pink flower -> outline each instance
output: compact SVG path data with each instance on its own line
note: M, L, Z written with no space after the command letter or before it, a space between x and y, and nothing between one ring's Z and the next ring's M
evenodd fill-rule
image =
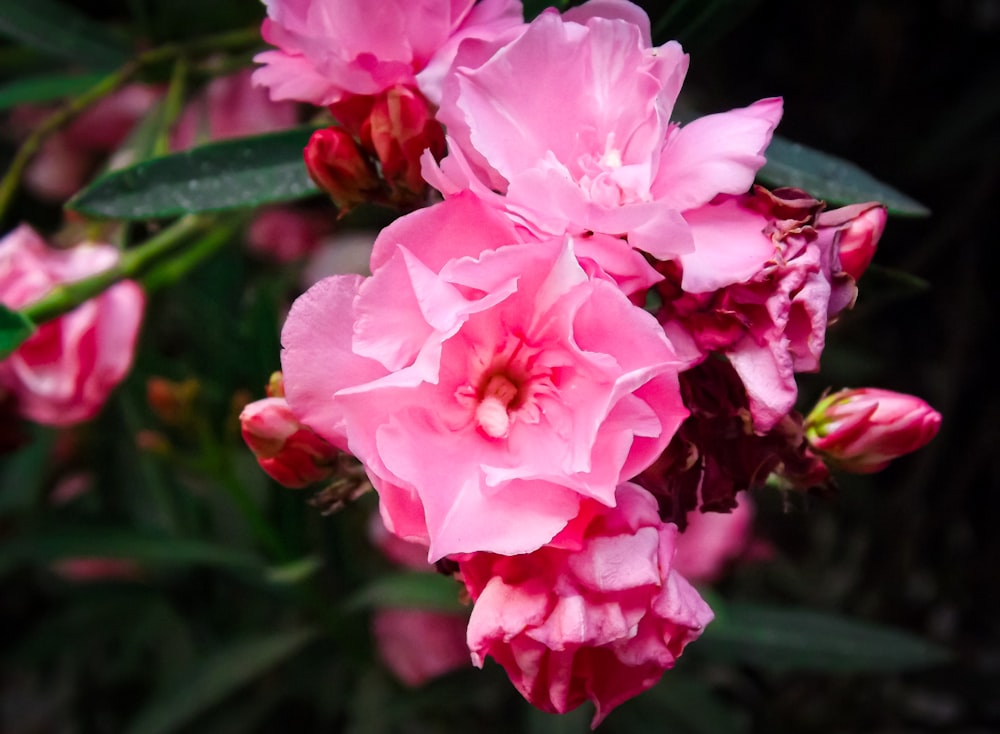
M247 244L250 250L263 257L279 263L285 263L299 260L313 253L320 245L324 237L332 232L333 226L332 218L321 212L288 206L274 206L262 209L255 216L247 232Z
M845 389L830 395L820 401L806 419L806 436L812 447L834 466L852 473L872 473L882 470L894 459L923 447L936 435L940 427L941 415L922 400L914 396L876 388Z
M279 48L258 54L254 59L265 66L254 71L254 83L268 87L273 100L299 100L323 107L353 95L373 95L399 84L419 89L435 105L439 99L441 81L463 39L490 38L522 26L522 5L516 0L451 0L447 2L415 3L404 0L387 0L376 5L360 0L265 0L268 16L261 27L264 40Z
M580 516L549 545L527 555L503 556L481 553L459 560L460 570L474 602L467 638L475 664L481 667L489 655L504 667L516 688L529 702L546 711L565 713L589 698L596 704L595 727L613 708L654 685L713 618L713 613L691 585L672 567L678 529L659 520L655 499L633 484L620 485L613 510L590 502Z
M668 335L693 363L714 351L725 354L744 383L756 432L765 434L793 408L797 394L794 373L818 371L828 323L855 301L855 282L841 269L837 253L837 238L853 219L842 217L840 210L819 214L823 204L795 189L766 190L758 186L752 193L739 197L722 196L708 205L684 213L693 234L696 250L680 256L680 279L676 262L659 267L668 279L658 286L665 302L660 318Z
M247 404L240 415L241 429L244 440L255 455L262 469L275 480L286 487L299 488L330 477L335 469L337 450L307 427L301 424L283 397L270 397Z
M334 276L317 284L295 302L282 333L286 393L293 411L322 437L360 458L380 495L382 515L392 533L430 545L431 561L452 553L486 550L501 553L528 553L552 539L577 512L584 497L612 506L615 486L654 461L686 414L680 399L674 352L654 318L629 302L613 282L588 276L575 257L573 240L567 237L521 244L509 221L471 196L462 196L398 219L381 233L373 248L372 277Z
M372 623L377 652L380 658L398 679L408 686L415 687L454 670L470 667L470 654L465 640L467 620L464 615L437 611L403 608L387 608L375 610Z
M694 248L690 227L680 213L707 204L719 193L745 193L765 160L763 154L782 112L780 99L764 99L746 108L704 117L681 127L669 121L687 69L688 59L676 41L651 49L648 17L630 3L605 0L586 4L561 16L552 9L543 13L510 43L464 43L445 82L438 118L448 130L448 154L438 166L425 154L424 177L447 197L469 189L539 236L593 231L627 239L627 244L665 260ZM612 241L608 247L624 247L621 241Z
M338 127L331 127L313 132L304 152L304 159L309 174L318 187L327 193L343 213L368 200L381 198L381 184L371 163L350 134Z
M728 565L746 552L751 544L754 513L753 500L743 493L734 509L729 513L711 512L689 512L687 528L677 537L673 568L693 583L711 583L719 579Z
M211 140L221 140L276 131L295 126L299 117L299 105L287 102L272 102L265 90L255 88L251 82L252 70L243 70L236 73L212 79L185 108L172 132L171 144L172 150L184 150Z
M47 425L64 426L86 420L96 415L113 389L124 377L130 368L144 303L144 295L136 283L124 280L66 314L44 324L12 354L0 363L0 386L17 395L19 411L30 420ZM108 269L116 263L120 253L111 245L84 243L68 250L52 250L28 225L22 225L0 240L0 302L11 308L19 308L38 299L60 284L78 280Z
M872 260L878 243L884 230L888 215L885 207L877 202L863 203L820 214L819 221L822 226L833 226L838 228L836 244L838 250L841 268L857 282Z
M136 562L129 559L90 557L75 557L60 560L52 564L52 570L60 576L72 582L83 583L110 581L133 581L142 578L142 569Z

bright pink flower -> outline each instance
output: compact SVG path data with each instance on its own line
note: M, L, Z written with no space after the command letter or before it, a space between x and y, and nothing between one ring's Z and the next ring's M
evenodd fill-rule
M307 427L301 424L289 407L285 399L280 397L272 397L253 402L244 407L240 417L242 435L249 448L253 451L262 469L283 486L297 488L328 478L333 474L338 453L336 449Z
M28 167L23 180L33 193L46 200L63 201L78 191L95 171L104 157L122 144L135 125L152 107L161 92L157 88L138 84L130 84L99 101L79 115L69 126L49 137ZM16 135L25 135L44 120L52 110L26 105L15 109L9 122Z
M651 49L648 17L629 3L605 0L586 4L561 16L549 9L508 44L463 44L445 84L438 118L448 130L448 154L438 166L425 155L424 178L447 197L469 189L538 235L578 234L589 231L625 237L629 245L665 260L694 248L690 228L680 212L707 204L719 193L740 194L750 187L781 113L780 99L765 99L745 108L701 118L682 127L669 121L687 69L688 59L676 41ZM624 247L617 239L608 246Z
M750 496L745 493L739 496L737 506L729 513L695 511L688 514L687 528L677 537L673 568L693 583L711 583L719 579L728 565L746 552L751 544L754 513L754 505Z
M374 611L372 624L376 647L379 657L398 679L408 686L415 687L449 672L471 666L469 649L466 644L466 631L467 619L463 614L408 608L385 608Z
M821 213L818 220L821 226L832 226L838 229L836 244L838 250L841 268L857 282L872 260L878 243L884 230L888 215L885 207L877 202L862 203L827 212Z
M268 87L273 100L299 100L323 107L353 95L373 95L396 85L416 87L434 104L438 103L441 81L463 39L490 38L516 29L523 24L521 4L516 0L450 0L446 2L416 3L405 0L388 0L374 4L360 0L265 0L268 16L261 27L264 40L279 48L258 54L254 60L265 65L254 72L254 83Z
M295 125L299 117L299 105L287 102L272 102L265 90L255 88L251 83L252 70L243 70L236 73L214 79L207 84L192 101L186 105L172 133L171 146L174 150L184 150L211 140L221 140L265 133L285 129Z
M839 266L836 242L847 223L836 210L817 216L823 205L799 190L785 189L770 192L758 186L752 193L739 197L721 196L708 205L684 213L694 237L696 251L679 256L680 278L676 262L659 266L668 279L658 286L665 303L660 318L668 335L693 363L714 351L725 354L744 382L756 431L764 434L791 411L798 393L793 373L817 371L828 324L840 311L853 305L856 294L855 282Z
M914 396L876 388L845 389L827 396L820 401L806 419L806 436L812 447L834 466L851 473L872 473L882 470L894 459L923 447L936 435L940 427L941 415L922 400Z
M475 603L469 625L468 642L475 664L481 667L487 655L503 665L515 687L529 702L546 711L564 713L590 698L596 705L594 727L615 707L652 686L714 617L711 610L673 565L677 533L676 525L661 523L654 498L633 484L620 485L613 510L590 502L583 513L553 543L527 555L505 556L481 553L459 560L460 571Z
M285 263L299 260L313 253L319 246L324 237L330 234L333 228L332 218L325 213L288 206L275 206L260 210L255 216L247 232L247 244L250 250L263 257L281 263Z
M501 553L526 553L546 543L576 515L583 497L613 505L615 486L654 461L686 414L680 399L674 352L654 318L633 304L608 280L589 277L577 260L571 237L521 244L508 220L470 196L462 196L401 218L380 233L371 258L373 277L336 276L320 282L296 301L284 327L282 358L288 402L307 426L361 460L380 495L382 516L393 533L429 544L431 561L452 553L486 550Z
M142 314L145 295L136 283L124 280L68 313L44 324L10 356L0 363L0 387L17 394L19 411L30 420L47 425L64 426L86 420L96 415L113 389L124 377L130 368ZM28 225L22 225L0 240L0 302L11 308L19 308L38 299L58 285L87 277L112 267L120 256L118 250L106 244L84 243L68 250L52 250Z

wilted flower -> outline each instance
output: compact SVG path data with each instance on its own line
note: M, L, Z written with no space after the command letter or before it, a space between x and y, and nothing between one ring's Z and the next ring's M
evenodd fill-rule
M820 453L834 467L853 473L872 473L882 470L894 459L923 447L936 435L940 427L941 415L919 397L876 388L843 389L827 396L818 403L806 419L806 437L813 449Z
M0 363L0 386L17 395L17 409L30 420L47 425L65 426L92 418L100 410L112 390L124 377L130 368L143 310L144 294L136 283L123 280L66 314L44 324L12 354ZM119 251L107 244L84 243L67 250L51 249L28 225L22 225L0 240L0 302L11 308L22 307L40 298L60 284L81 279L111 268L118 261Z

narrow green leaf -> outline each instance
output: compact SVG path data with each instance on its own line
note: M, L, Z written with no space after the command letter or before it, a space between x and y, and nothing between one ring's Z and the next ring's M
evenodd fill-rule
M316 636L312 630L295 630L269 634L264 637L239 642L198 661L180 677L178 684L164 691L147 705L128 730L128 734L164 734L180 730L202 713L219 703L230 694L247 685L281 662L291 657Z
M34 332L35 326L29 319L20 313L0 304L0 359L5 358L14 351Z
M187 213L209 212L256 206L265 203L294 200L317 193L318 189L309 177L303 159L303 150L315 128L308 127L264 135L207 144L187 151L145 161L131 167L106 174L78 194L67 204L68 208L88 215L122 219L147 219L173 217Z
M920 203L875 178L855 164L775 135L766 153L768 163L758 172L758 178L770 187L787 186L800 188L817 198L837 205L875 201L885 204L891 213L903 216L923 217L929 215L930 211Z
M117 67L129 58L129 50L101 24L89 18L74 7L55 0L5 0L3 10L0 14L0 35L53 56L67 59L87 67L101 69Z
M343 607L346 611L354 611L375 607L407 607L459 612L463 608L459 600L459 587L452 579L435 573L412 572L383 576L346 600Z
M160 565L205 565L258 571L262 565L254 556L226 547L195 540L184 539L120 528L72 527L59 529L53 528L34 534L16 537L0 545L0 573L18 563L46 563L66 558L85 557L130 559L144 566Z
M83 92L105 77L101 74L47 74L18 79L0 86L0 110L5 110L21 104L30 103L43 103L57 100Z
M317 556L309 555L284 564L268 568L265 573L267 580L277 585L294 585L309 579L323 567L323 560Z
M728 662L747 664L769 669L831 672L896 671L930 666L947 661L950 654L941 648L904 632L869 623L818 612L733 602L717 608L717 618L707 629L696 648L700 654Z

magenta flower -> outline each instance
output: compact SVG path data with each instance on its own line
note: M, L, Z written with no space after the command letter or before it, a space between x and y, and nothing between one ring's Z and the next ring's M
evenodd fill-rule
M64 315L44 324L12 354L0 363L0 393L5 389L16 395L18 411L32 421L53 426L66 426L93 418L130 368L143 311L144 295L137 283L124 280ZM118 258L118 250L107 244L84 243L67 250L52 250L28 225L21 225L0 240L0 302L11 308L19 308L39 299L57 285L82 279L113 267Z
M806 419L806 437L812 447L833 466L852 473L872 473L882 470L894 459L923 447L936 435L940 427L941 415L919 397L876 388L845 389L827 396L820 401Z
M310 429L299 422L283 397L270 397L247 404L240 415L241 430L243 438L256 457L261 468L276 481L286 487L299 488L331 477L335 468L338 451Z
M691 585L673 567L677 526L661 523L653 497L633 484L620 485L613 510L593 503L550 544L527 555L507 556L479 553L458 561L461 573L474 601L467 639L477 667L490 655L505 668L514 686L532 704L548 712L565 713L590 698L596 705L595 727L613 708L654 685L713 618L713 613Z
M874 202L858 204L821 214L819 218L820 223L825 226L840 226L836 244L838 250L841 268L857 282L872 260L878 243L884 230L888 215L885 206Z
M254 59L265 66L254 72L254 82L269 88L272 100L297 100L323 107L355 95L374 95L396 85L418 88L435 105L439 99L441 81L462 41L469 38L489 38L514 31L523 24L521 4L518 0L451 0L447 2L417 3L404 0L388 0L374 4L360 0L265 0L268 16L261 27L264 40L279 48L258 54Z
M675 41L652 49L648 17L631 3L607 0L585 4L562 15L546 10L514 41L462 45L444 87L438 118L447 128L449 153L438 166L425 154L424 177L447 197L468 189L538 235L593 232L626 237L629 245L664 260L691 250L695 244L681 212L707 204L719 193L745 193L765 159L763 154L782 112L780 99L765 99L746 108L704 117L682 127L669 121L687 69L688 58Z
M584 497L613 506L615 486L648 466L663 449L686 414L679 395L676 357L655 318L633 304L605 277L589 277L574 255L574 241L567 237L521 244L509 221L468 195L404 216L383 231L373 247L372 277L336 276L317 283L293 305L282 334L285 390L294 413L322 437L360 458L380 495L382 516L392 533L430 545L430 560L461 552L525 553L536 549L556 535L577 512Z

